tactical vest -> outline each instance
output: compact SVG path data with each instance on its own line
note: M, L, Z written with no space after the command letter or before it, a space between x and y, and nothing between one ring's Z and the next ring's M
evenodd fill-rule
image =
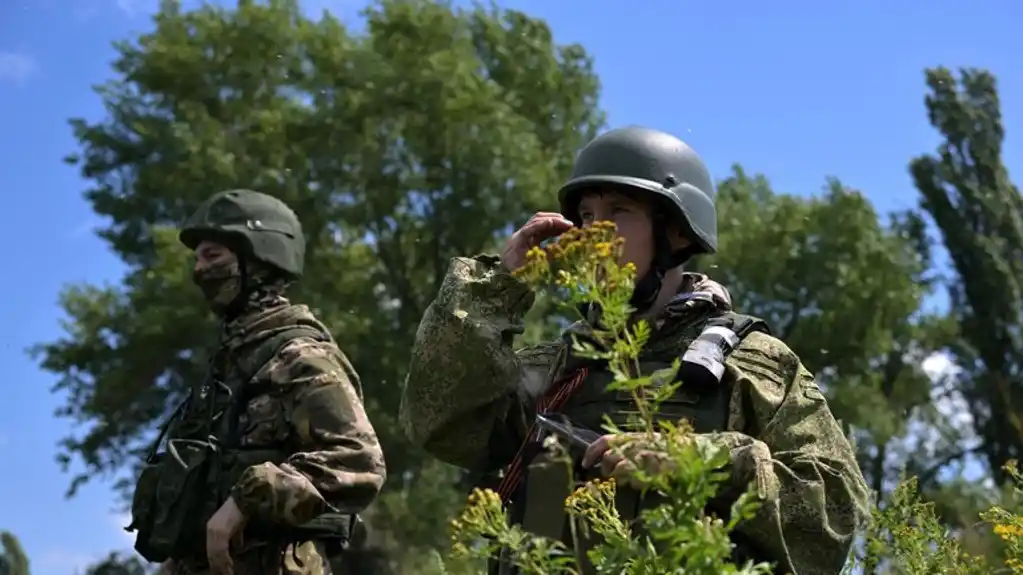
M132 520L126 531L137 531L135 549L150 562L162 562L170 558L205 558L206 523L227 498L236 481L249 466L269 462L279 466L292 454L282 445L241 445L239 420L250 400L267 391L266 384L250 381L260 368L270 361L287 342L298 337L311 337L320 341L331 341L330 336L310 325L296 325L254 344L252 349L241 349L237 355L241 359L234 367L233 379L239 385L229 386L217 377L217 362L224 359L219 352L211 362L202 385L196 389L179 405L161 428L146 457L133 497L131 512ZM276 542L284 544L313 540L325 541L331 549L343 548L365 528L357 516L327 512L307 524L296 528L253 524L246 525L246 538L250 540ZM183 437L167 439L165 452L158 451L167 432L188 410L200 410L200 428L175 430Z
M675 359L682 359L677 379L683 382L676 392L661 405L654 420L671 421L687 420L697 434L727 430L732 382L724 377L726 358L745 337L755 331L771 333L766 323L755 317L726 312L681 328L681 335L668 338L676 344L667 349L651 349L640 356L640 373L647 375L671 368ZM563 503L571 491L569 472L564 465L532 465L528 468L509 500L509 520L536 535L565 542L571 548L573 535ZM607 370L591 365L581 383L555 411L565 416L575 424L593 430L602 430L605 414L617 425L626 426L631 416L638 415L631 393L624 391L607 391L614 376ZM657 504L650 494L645 501L635 489L618 488L616 498L616 508L624 521L632 521L638 516L642 507ZM542 452L541 439L532 434L520 452L530 461ZM489 573L501 575L510 575L518 572L504 560L491 561ZM593 478L596 471L581 469L578 459L572 476L577 484ZM585 368L586 362L569 359L560 373ZM578 558L583 573L589 573L585 553L580 553ZM595 541L583 541L584 549L594 545Z

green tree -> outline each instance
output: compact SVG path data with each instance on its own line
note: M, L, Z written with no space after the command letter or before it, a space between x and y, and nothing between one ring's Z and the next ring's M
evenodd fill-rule
M954 275L947 284L952 315L959 326L959 337L950 347L959 368L958 383L966 397L980 443L979 449L999 483L1005 481L1004 463L1023 454L1023 434L1018 417L1023 406L1023 352L1020 328L1023 291L1023 205L1018 188L1012 184L1002 160L1002 144L1005 136L995 78L987 71L966 69L957 78L945 68L926 70L926 81L930 91L925 100L931 125L945 138L935 154L918 157L911 162L910 171L921 196L921 208L933 219L950 257ZM970 453L965 449L957 455L960 459Z
M924 449L912 443L912 431L942 424L930 396L930 383L919 363L942 343L948 328L939 318L922 317L918 310L924 297L931 289L929 244L923 238L923 223L911 214L899 214L883 222L865 196L831 178L820 196L802 197L775 193L764 176L747 174L737 166L731 176L720 182L718 192L721 250L717 255L697 261L699 268L728 286L739 310L765 318L778 336L789 344L815 373L828 394L832 409L855 437L864 473L880 495L906 464L922 470L941 463L942 449L956 438L939 435L944 441L931 441Z
M86 470L72 481L69 494L90 477L127 471L154 427L199 375L216 330L188 279L188 254L176 245L173 229L203 198L220 189L249 186L282 198L300 213L309 241L307 275L293 297L313 307L333 330L363 377L367 406L385 448L390 478L387 496L408 498L406 517L390 521L423 528L404 535L403 546L439 545L445 538L435 519L404 523L407 518L436 511L416 507L424 498L414 493L424 456L407 445L395 422L399 387L416 327L452 256L491 250L509 230L552 201L552 191L565 177L575 151L603 124L591 59L579 45L557 45L547 25L520 12L481 7L463 9L425 0L382 0L365 10L366 33L354 34L329 13L318 19L305 18L294 0L240 1L234 10L208 6L186 11L176 2L163 2L149 32L118 45L113 80L97 88L109 115L98 123L71 121L81 149L69 159L92 184L84 196L107 223L99 234L129 268L119 286L71 285L60 300L67 317L65 337L35 348L44 368L61 376L56 389L68 398L59 414L80 424L84 432L67 437L61 447L62 461L80 460Z
M955 329L948 349L957 367L947 383L964 397L962 409L972 422L971 440L946 454L947 460L963 464L969 458L979 456L1001 488L993 490L969 478L957 476L929 494L943 520L959 532L969 550L996 558L1004 553L1006 545L987 530L976 528L978 512L995 504L1018 511L1019 501L1011 497L1004 464L1020 456L1023 438L1019 417L1023 403L1020 370L1023 365L1023 341L1020 334L1023 261L1023 202L1002 161L1002 144L1005 135L995 77L984 70L964 69L956 77L949 69L937 68L924 72L929 92L925 100L930 123L944 138L934 154L917 157L908 168L920 193L920 210L930 217L949 256L952 272L944 283L949 297L949 318Z
M0 531L0 548L2 548L2 553L0 553L0 575L29 575L30 571L30 565L29 560L22 547L17 537L11 533L6 531Z
M127 555L117 552L110 552L108 556L101 561L89 567L86 571L85 575L145 575L155 570L150 568L137 557L133 555Z

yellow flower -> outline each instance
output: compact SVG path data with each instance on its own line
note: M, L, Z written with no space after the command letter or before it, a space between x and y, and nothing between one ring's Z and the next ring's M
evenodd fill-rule
M565 270L558 270L557 275L555 282L558 286L565 287L570 287L576 280L572 274Z
M615 492L615 484L613 480L607 479L597 479L586 483L577 488L567 497L565 502L567 507L578 509L590 506L597 505L601 499L606 500L613 499Z
M1023 536L1023 529L1019 525L1007 524L997 524L993 526L994 533L1007 542Z
M489 488L483 491L486 502L491 506L500 506L501 503L499 494Z
M466 558L471 556L470 550L464 543L460 542L455 542L452 546L452 553L454 557L459 558Z

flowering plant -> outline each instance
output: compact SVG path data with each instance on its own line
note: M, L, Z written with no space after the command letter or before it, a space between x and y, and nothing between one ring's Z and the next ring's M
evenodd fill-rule
M614 445L630 463L631 484L641 485L643 490L661 495L663 503L641 512L642 532L620 517L614 505L621 478L584 482L564 502L576 534L581 528L599 536L599 544L584 552L598 574L650 574L685 573L689 575L756 574L771 572L768 564L733 565L730 533L738 522L755 512L755 500L750 492L737 498L727 519L710 515L705 509L726 475L721 471L728 461L728 454L688 440L693 432L686 423L656 420L659 404L672 395L679 385L663 374L640 374L639 357L652 332L645 321L633 321L630 303L637 269L631 264L620 265L623 243L613 224L604 222L568 231L546 248L534 247L516 276L534 288L554 291L566 312L579 315L581 309L598 310L599 321L589 320L586 338L572 338L575 355L603 361L614 378L608 389L630 391L638 413L627 425L629 434L607 419L604 432L623 438ZM580 548L578 538L569 545L533 535L507 522L499 495L491 490L473 490L465 509L452 523L454 553L461 557L490 557L504 549L507 558L525 574L579 573ZM640 456L656 452L662 463L652 468L639 460ZM567 453L552 437L544 444L567 460Z

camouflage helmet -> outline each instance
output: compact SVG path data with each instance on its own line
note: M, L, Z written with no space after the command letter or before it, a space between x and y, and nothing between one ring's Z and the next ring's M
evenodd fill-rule
M651 129L633 126L611 130L599 136L586 145L578 155L569 181L562 186L559 192L560 211L565 217L579 224L577 211L581 192L588 189L607 187L653 195L663 201L655 201L655 213L679 224L684 234L695 244L687 253L714 253L717 249L717 218L715 204L715 188L708 169L693 149L679 139L667 133Z
M190 249L194 249L204 240L218 241L239 252L240 256L251 258L274 267L293 278L301 277L304 268L305 240L300 222L294 212L282 201L266 194L244 189L219 192L204 202L185 223L179 234L179 240Z

